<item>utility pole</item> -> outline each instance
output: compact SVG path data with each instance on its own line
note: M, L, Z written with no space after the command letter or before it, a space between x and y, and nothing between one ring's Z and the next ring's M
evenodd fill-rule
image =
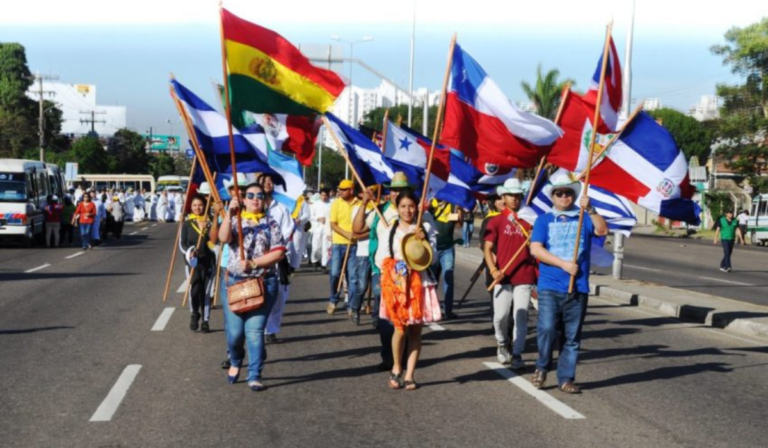
M88 119L80 119L81 124L90 123L91 127L91 132L88 134L92 136L97 136L95 129L95 123L107 124L105 120L96 120L95 115L99 114L100 116L107 113L104 111L98 111L92 110L90 111L80 111L81 114L90 114L92 118Z
M38 90L33 92L38 95L39 109L39 139L40 161L44 163L44 143L45 119L44 115L45 111L44 102L44 97L46 93L51 97L55 95L55 92L50 90L44 90L43 83L44 80L55 80L59 79L58 76L50 75L41 75L39 72L34 75L35 82L36 80L38 84Z

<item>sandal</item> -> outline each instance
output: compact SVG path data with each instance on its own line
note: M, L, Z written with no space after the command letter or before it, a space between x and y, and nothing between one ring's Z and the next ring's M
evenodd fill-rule
M569 381L564 383L559 386L559 390L565 393L572 394L579 394L581 393L581 389L572 382L570 381Z
M403 381L402 376L402 372L395 374L394 372L390 372L390 375L388 383L389 387L396 390L402 388L404 384Z
M414 380L405 380L404 383L405 386L405 390L412 391L418 389L419 386L418 385Z

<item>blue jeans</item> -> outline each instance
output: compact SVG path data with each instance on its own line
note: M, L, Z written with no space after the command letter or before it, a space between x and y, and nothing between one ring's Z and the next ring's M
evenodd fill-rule
M727 240L723 239L721 241L723 249L724 255L722 259L720 264L720 268L725 269L732 269L731 262L731 255L734 248L735 240Z
M79 226L82 248L85 249L91 245L91 240L92 224L86 224L80 223Z
M342 264L347 250L347 244L332 244L330 276L330 303L334 304L338 304L340 293L343 288L338 288L341 275ZM348 258L346 268L346 274L348 289L348 293L351 301L355 297L356 275L356 265L357 257L355 256L356 250L356 245L349 246L351 252Z
M233 313L230 309L228 303L227 286L230 286L243 279L230 275L228 281L225 276L222 280L221 299L225 314L225 322L230 362L233 367L241 367L245 356L244 343L247 347L248 353L248 374L247 381L260 381L263 367L266 357L266 350L264 340L265 329L268 317L277 297L278 291L278 280L275 275L264 279L265 295L264 304L256 310L241 314Z
M442 280L443 284L443 305L445 314L452 313L454 298L454 277L455 255L455 250L452 246L451 248L437 251L437 256L438 262L432 267L435 278L438 281Z
M559 386L568 381L574 381L580 345L584 312L586 311L587 293L576 293L570 296L566 293L549 290L540 290L538 294L538 304L539 308L537 332L537 339L539 355L536 365L537 370L545 372L551 370L551 362L553 347L558 337L558 327L561 322L564 333L564 344L559 354L557 369L557 377Z
M350 306L352 310L359 311L361 307L365 294L368 288L368 276L370 272L370 264L368 256L356 257L355 278L356 281L354 289L355 293L350 300Z
M464 247L470 247L474 228L474 222L464 221L462 228L462 235L464 242Z

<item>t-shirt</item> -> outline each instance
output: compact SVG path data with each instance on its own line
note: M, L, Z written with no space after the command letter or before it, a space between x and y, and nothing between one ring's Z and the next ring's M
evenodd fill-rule
M720 236L721 240L735 240L735 236L736 230L738 226L738 221L732 219L729 223L728 219L724 215L717 220L716 227L720 229Z
M737 217L739 224L739 225L746 226L748 223L749 216L745 213L742 213L737 216Z
M376 226L377 246L374 256L374 262L373 273L378 274L383 265L383 260L388 256L387 247L391 227L398 218L398 212L396 207L389 202L389 206L385 206L385 209L382 213L386 222L389 226L379 219Z
M539 216L535 222L533 230L532 242L540 243L552 254L565 260L572 260L576 241L579 217L579 210L575 208L566 212L561 212L554 210ZM589 293L589 287L590 251L595 230L591 219L585 217L580 237L579 254L577 261L579 269L575 283L575 290L581 293ZM570 281L570 275L561 268L543 263L540 263L538 286L539 290L550 290L563 293L568 293Z
M45 210L46 222L48 223L57 224L61 222L62 213L63 209L60 204L53 204L46 206Z
M357 248L356 257L369 257L369 250L370 238L365 238L367 239L357 241ZM376 214L372 203L369 203L369 206L366 212L366 216L365 221L367 227L369 228L373 225L373 221ZM360 208L361 203L357 203L353 208L352 215L354 221L354 218L357 214Z
M94 221L97 212L96 205L92 202L87 203L85 202L80 202L77 207L75 213L80 215L78 219L80 224L92 224Z
M456 221L450 221L450 215L454 213L454 206L450 204L442 204L435 208L434 219L437 232L437 250L444 250L452 248L454 245L454 232L456 225Z
M522 245L527 245L527 238L531 231L531 225L524 221L516 219L510 211L505 209L505 213L490 219L485 227L484 240L494 243L497 260L497 268L502 269L518 251ZM505 276L500 283L504 284L523 285L536 284L536 264L527 246L517 256L510 267L504 272Z
M343 230L351 232L353 217L352 210L358 203L357 198L349 202L341 199L333 201L331 206L330 219L330 223L336 223ZM333 232L332 243L335 244L348 244L349 240L337 232Z

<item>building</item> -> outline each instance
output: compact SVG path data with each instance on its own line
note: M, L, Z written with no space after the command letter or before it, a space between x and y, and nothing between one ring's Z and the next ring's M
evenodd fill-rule
M70 84L58 82L44 81L42 87L45 99L55 102L62 112L62 126L61 133L76 136L85 135L93 129L100 137L110 137L118 130L126 127L126 120L127 110L125 106L106 106L97 104L97 89L95 84ZM38 102L40 88L39 84L34 83L27 92L28 96Z
M704 121L719 118L719 98L715 95L703 95L701 98L699 103L691 107L689 115L699 121Z
M663 106L660 98L649 98L644 100L643 105L643 110L648 111L658 110L662 108Z

